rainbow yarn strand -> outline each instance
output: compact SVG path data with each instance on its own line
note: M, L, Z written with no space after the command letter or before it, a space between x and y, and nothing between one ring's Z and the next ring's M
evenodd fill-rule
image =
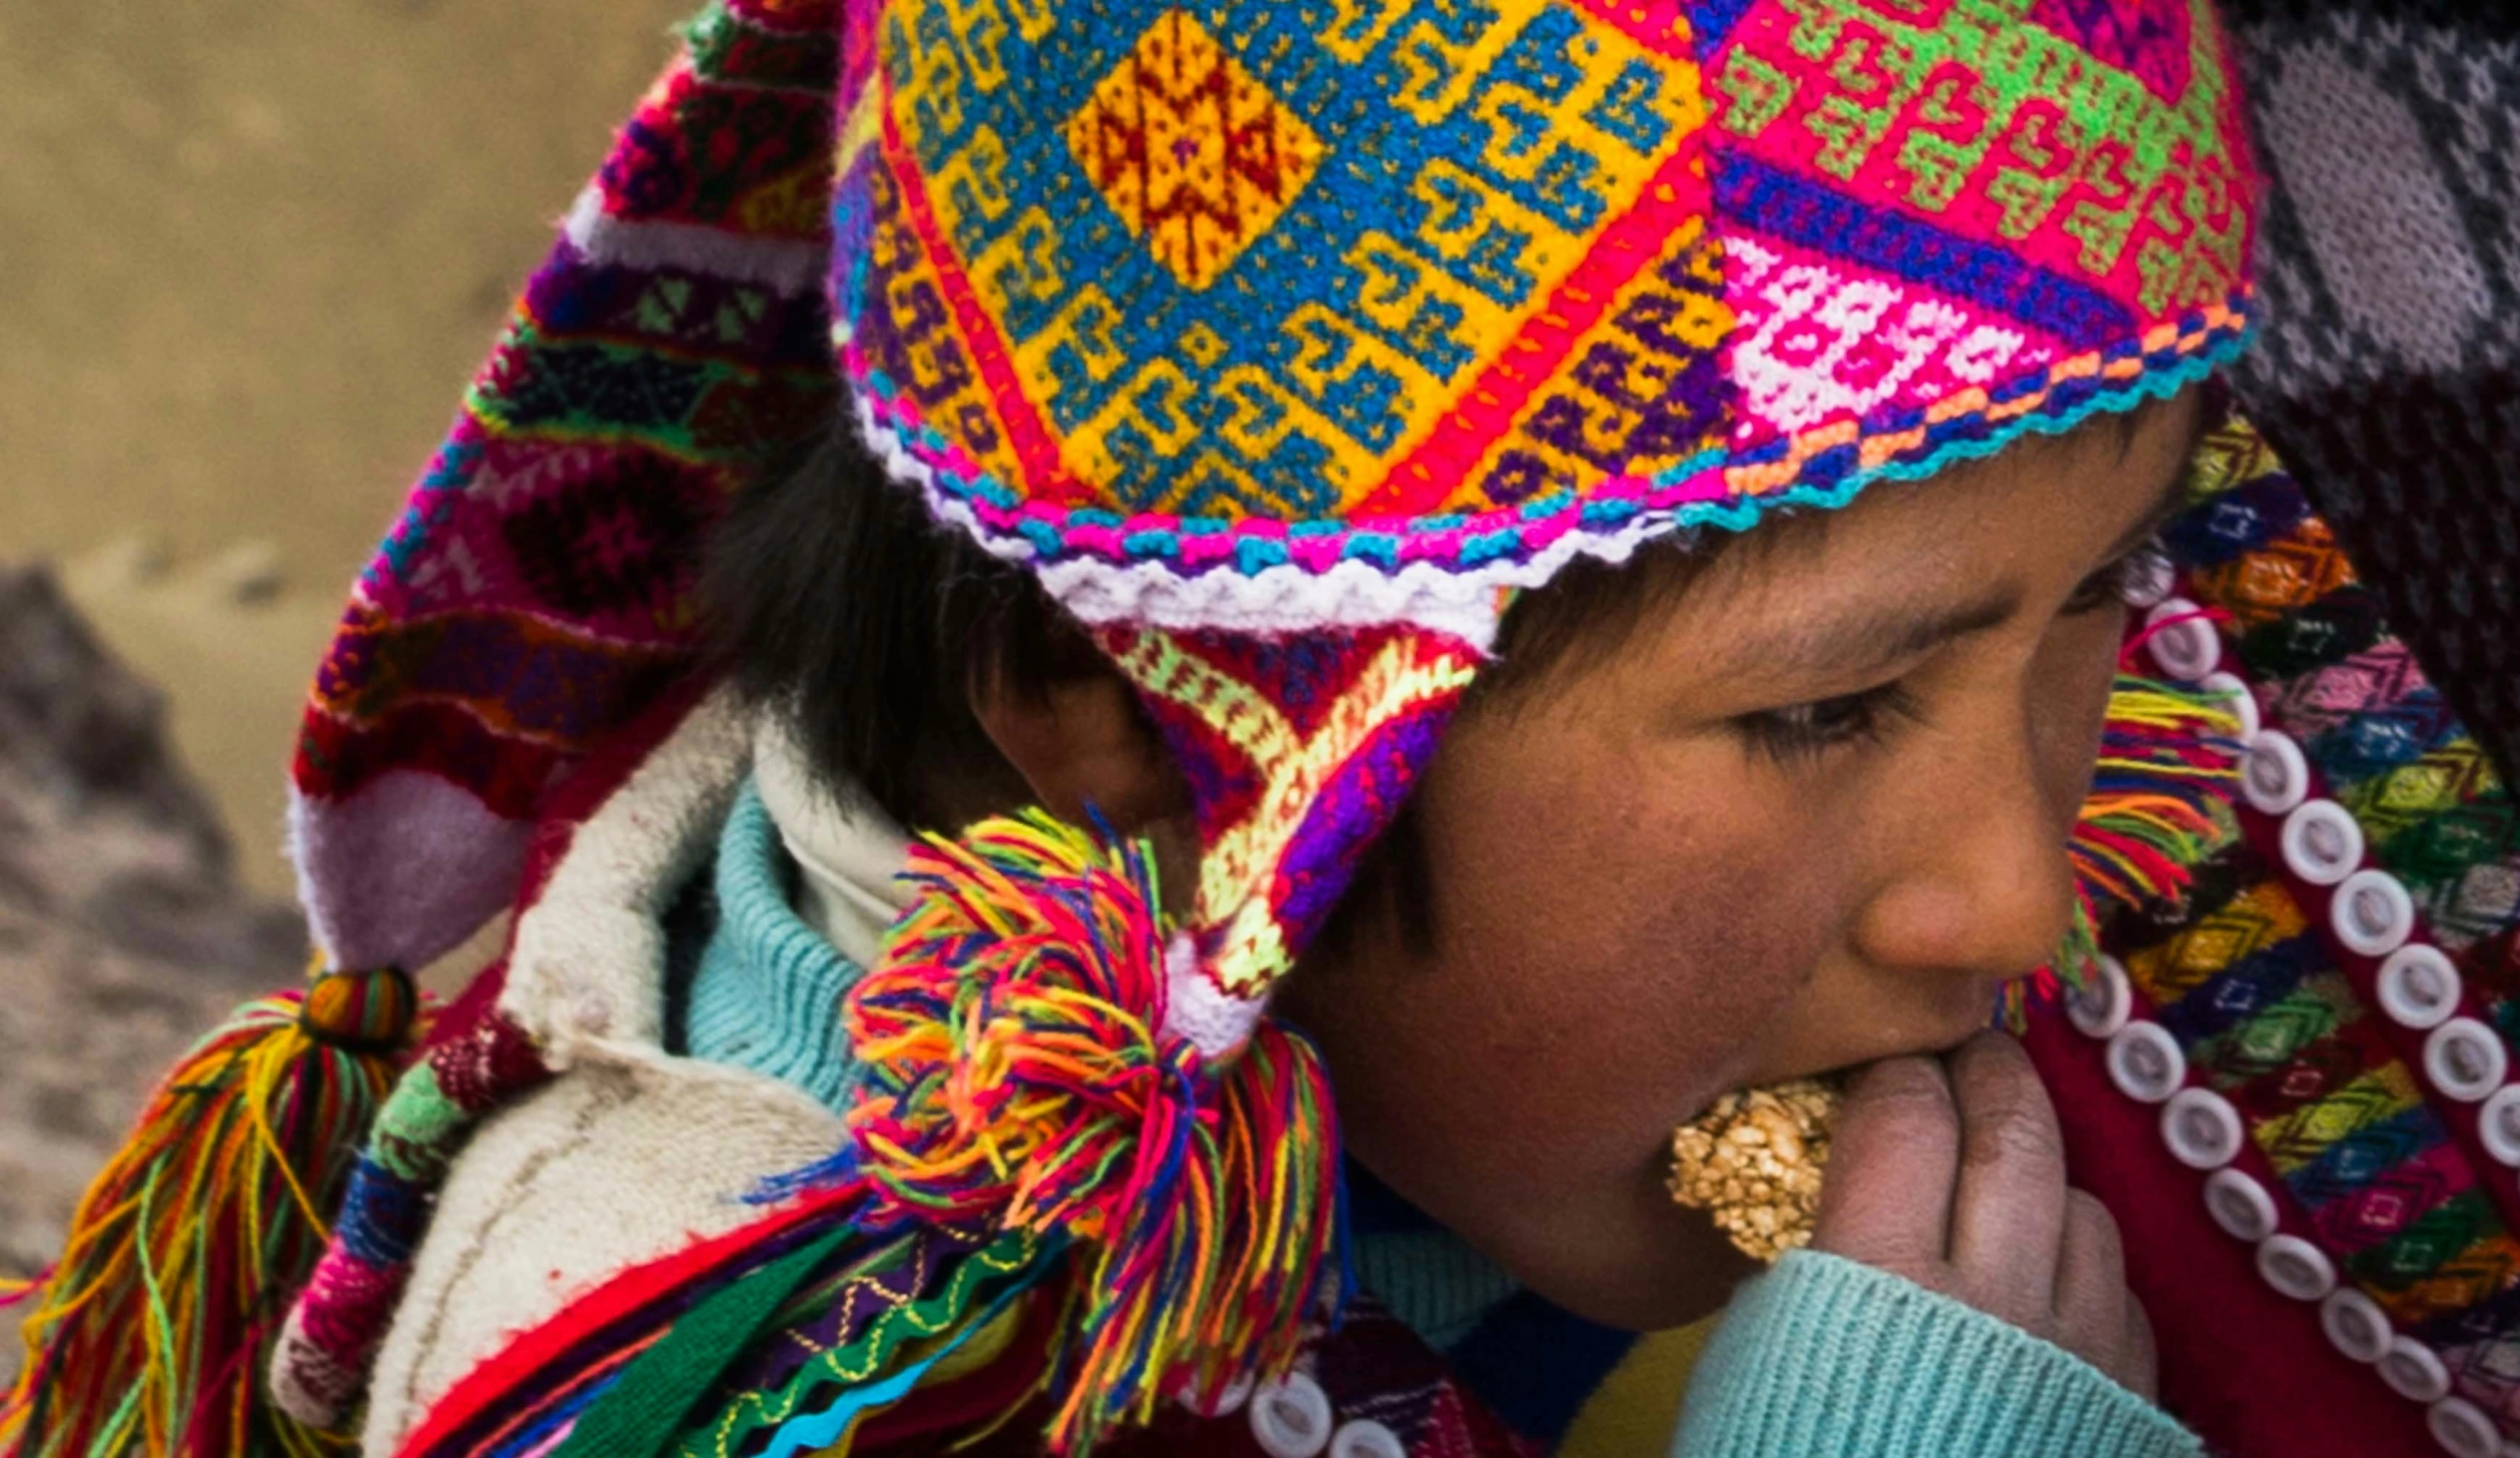
M2176 899L2189 883L2192 868L2230 841L2237 831L2226 798L2238 775L2237 719L2213 695L2120 673L2110 696L2094 779L2070 841L2071 855L2086 895L2102 906L2131 906Z
M854 1113L859 1173L889 1208L926 1221L1032 1232L1079 1251L1082 1312L1058 1361L1063 1396L1049 1436L1058 1451L1084 1451L1108 1424L1151 1418L1159 1397L1282 1370L1295 1354L1299 1322L1336 1284L1337 1144L1326 1079L1316 1054L1300 1036L1267 1022L1230 1063L1210 1063L1186 1040L1164 1032L1167 961L1156 876L1147 847L1072 829L1037 811L975 825L959 843L935 839L913 850L910 875L925 893L894 931L883 963L852 992L846 1018L860 1055L875 1071L875 1086Z
M2093 782L2069 839L2069 855L2076 872L2077 896L2065 943L2047 970L2005 986L2002 1020L2017 1031L2024 1026L2030 1000L2053 996L2060 981L2079 990L2098 955L2098 929L2112 909L2178 903L2190 883L2193 869L2229 844L2238 832L2226 799L2238 776L2237 720L2213 695L2120 672L2111 688Z
M331 1209L359 1139L394 1076L393 1052L408 1039L422 1009L407 977L391 973L323 975L311 988L251 1002L187 1054L154 1092L128 1140L91 1184L76 1212L65 1250L24 1321L27 1362L0 1408L0 1449L15 1458L89 1458L93 1455L315 1455L350 1451L344 1437L292 1420L259 1399L257 1389L289 1295L323 1248Z

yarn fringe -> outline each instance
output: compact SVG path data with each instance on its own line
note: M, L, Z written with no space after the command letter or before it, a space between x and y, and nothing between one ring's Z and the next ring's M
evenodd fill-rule
M1233 1061L1211 1065L1187 1040L1164 1033L1167 943L1149 848L1073 829L1037 811L975 825L959 843L935 839L913 850L910 874L924 895L896 926L883 961L850 995L848 1029L875 1082L853 1115L856 1175L868 1182L880 1211L971 1228L1030 1231L1075 1249L1083 1309L1055 1362L1059 1404L1048 1435L1054 1450L1081 1453L1110 1425L1150 1420L1160 1398L1282 1372L1295 1355L1301 1319L1340 1297L1338 1155L1326 1077L1315 1051L1297 1034L1266 1021Z
M2175 900L2188 885L2193 867L2229 842L2238 830L2228 808L2228 794L2238 779L2237 718L2214 695L2121 674L2111 695L2095 778L2070 843L2079 877L2099 906L2134 906Z
M258 1386L290 1293L324 1248L328 1211L421 1009L408 977L392 973L322 975L311 988L249 1003L190 1051L156 1088L127 1140L92 1182L75 1213L64 1253L36 1288L16 1293L34 1302L24 1321L25 1364L0 1407L0 1450L15 1458L88 1458L92 1455L312 1455L350 1452L347 1438L294 1421L261 1400Z
M2077 876L2077 900L2065 942L2049 970L2006 987L2005 1021L2019 1028L2030 1000L2054 997L2060 984L2080 990L2099 954L2098 931L2117 909L2175 906L2183 899L2195 867L2229 845L2239 832L2228 802L2238 776L2237 717L2214 694L2120 672L2109 697L2095 777L2070 838L2069 854Z

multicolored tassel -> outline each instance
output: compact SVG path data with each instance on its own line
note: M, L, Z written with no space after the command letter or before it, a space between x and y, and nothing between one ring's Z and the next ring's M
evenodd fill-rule
M322 974L311 988L250 1003L190 1051L154 1092L129 1138L91 1184L75 1215L66 1247L24 1323L27 1362L0 1409L0 1449L15 1458L92 1458L96 1455L312 1455L349 1451L345 1439L278 1414L258 1396L265 1360L290 1292L324 1247L330 1210L350 1161L423 1010L408 977L391 972Z
M2100 904L2137 905L2174 897L2188 885L2191 868L2231 840L2237 829L2226 799L2238 776L2237 718L2212 694L2121 674L2110 697L2095 778L2073 834L2071 850L2081 882Z
M874 1087L853 1114L857 1170L885 1209L931 1222L1034 1233L1080 1249L1083 1313L1058 1360L1062 1400L1049 1434L1056 1450L1083 1451L1108 1424L1151 1418L1158 1399L1193 1387L1213 1392L1246 1373L1276 1374L1294 1357L1302 1318L1337 1295L1337 1144L1325 1073L1308 1042L1270 1022L1230 1062L1209 1064L1188 1041L1164 1034L1166 937L1150 852L1031 813L977 824L959 843L936 839L914 850L909 874L925 894L895 929L882 964L852 992L846 1018L857 1050L875 1072Z

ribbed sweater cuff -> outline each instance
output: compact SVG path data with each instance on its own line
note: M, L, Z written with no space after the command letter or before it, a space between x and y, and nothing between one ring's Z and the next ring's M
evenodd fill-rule
M2165 1413L2059 1346L1900 1277L1832 1255L1803 1251L1790 1254L1736 1296L1696 1370L1672 1451L1674 1458L2194 1458L2201 1443Z

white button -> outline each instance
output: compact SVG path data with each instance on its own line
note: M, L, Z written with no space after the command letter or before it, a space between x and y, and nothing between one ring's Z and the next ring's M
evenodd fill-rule
M1327 1447L1332 1433L1333 1413L1328 1397L1316 1381L1298 1371L1256 1390L1248 1407L1254 1437L1270 1458L1313 1458Z
M2454 1458L2495 1458L2504 1451L2496 1426L2487 1414L2475 1404L2463 1398L2446 1397L2428 1406L2426 1417L2427 1428L2440 1448Z
M1252 1373L1245 1372L1229 1382L1218 1397L1211 1401L1198 1391L1195 1385L1183 1391L1178 1400L1191 1411L1209 1419L1229 1416L1243 1407L1254 1391L1256 1379Z
M2409 1400L2428 1403L2436 1401L2449 1394L2452 1379L2443 1361L2428 1348L2410 1337L2396 1336L2376 1364L2379 1375L2390 1388Z
M2147 549L2139 551L2129 564L2129 570L2121 584L2120 596L2129 606L2140 609L2151 608L2167 596L2174 585L2175 569L2165 552Z
M2198 685L2200 692L2222 699L2223 705L2239 721L2235 737L2244 743L2255 736L2262 727L2259 713L2253 694L2243 679L2231 673L2219 671L2206 676Z
M2520 1085L2505 1085L2486 1099L2478 1115L2479 1136L2491 1157L2508 1166L2520 1167Z
M2246 741L2246 752L2241 769L2242 795L2255 810L2268 815L2283 815L2301 803L2308 791L2309 775L2306 759L2296 743L2278 730L2263 730Z
M2502 1450L2495 1424L2481 1408L2464 1398L2446 1397L2430 1405L2426 1414L2427 1427L2437 1444L2454 1458L2496 1458Z
M2329 1293L2320 1306L2321 1329L2336 1350L2356 1362L2375 1362L2388 1352L2394 1333L2387 1314L2371 1298L2352 1288L2341 1288Z
M2301 879L2322 887L2340 883L2360 865L2364 847L2363 832L2350 813L2331 799L2314 799L2301 804L2286 817L2280 833L2281 854L2288 868Z
M1409 1458L1406 1447L1389 1427L1368 1419L1355 1419L1341 1425L1333 1435L1330 1445L1330 1458Z
M2437 948L2427 944L2409 944L2390 954L2377 975L2376 997L2384 1014L2404 1028L2421 1031L2436 1027L2454 1014L2461 994L2461 978L2449 958Z
M2156 1023L2139 1020L2129 1022L2110 1038L2104 1061L2109 1080L2128 1097L2147 1103L2159 1103L2170 1097L2185 1081L2184 1057L2171 1036Z
M2163 599L2146 612L2145 625L2150 634L2146 645L2153 661L2167 678L2189 682L2199 680L2214 670L2221 659L2221 635L2193 601L2177 597Z
M2278 1293L2300 1301L2320 1301L2335 1288L2336 1278L2332 1261L2320 1248L2297 1236L2279 1232L2268 1236L2257 1246L2255 1264L2262 1279Z
M2211 1170L2228 1163L2238 1153L2244 1133L2236 1109L2220 1094L2202 1088L2183 1088L2173 1094L2163 1108L2159 1125L2164 1141L2176 1159L2197 1170Z
M2132 1001L2130 981L2122 965L2112 957L2102 953L2097 958L2085 988L2068 990L2065 1007L2070 1021L2082 1034L2096 1039L2108 1038L2124 1026L2130 1014Z
M2404 886L2391 874L2373 868L2354 872L2340 884L2330 906L2331 922L2337 938L2349 950L2363 957L2382 957L2400 947L2413 930L2414 908Z
M2476 1019L2461 1017L2444 1022L2427 1037L2423 1052L2423 1066L2427 1077L2446 1096L2471 1103L2485 1099L2503 1085L2508 1069L2508 1054L2498 1035Z
M2255 1178L2238 1169L2222 1168L2210 1175L2204 1185L2204 1199L2209 1214L2216 1224L2234 1238L2254 1245L2275 1232L2278 1216L2271 1196Z

